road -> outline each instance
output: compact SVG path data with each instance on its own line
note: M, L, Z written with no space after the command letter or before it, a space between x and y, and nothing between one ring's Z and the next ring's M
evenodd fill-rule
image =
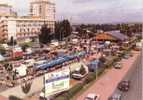
M130 90L126 93L123 94L123 100L143 100L141 97L142 95L142 66L141 62L142 64L141 59L141 55L140 57L136 64L135 65L136 67L131 75L130 79L131 81L131 86Z
M131 76L133 75L134 77L133 72L135 71L137 63L139 61L138 59L140 54L136 52L134 52L134 57L132 57L128 59L124 59L120 62L123 63L123 68L119 70L115 69L114 68L110 70L98 80L90 87L83 93L76 96L76 100L84 100L85 96L89 93L95 93L100 94L100 98L101 96L100 100L107 100L110 95L111 97L112 93L114 93L116 90L116 86L117 88L118 83L126 78L132 78ZM131 99L129 99L128 96L132 95L130 94L127 95L126 93L127 96L124 96L125 99L123 100L133 100ZM134 100L139 100L141 99L132 99ZM136 93L137 95L139 94L137 93Z

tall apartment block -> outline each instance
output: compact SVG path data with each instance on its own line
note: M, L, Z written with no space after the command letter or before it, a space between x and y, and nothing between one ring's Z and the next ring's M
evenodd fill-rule
M55 20L55 3L51 0L31 0L30 7L30 15L33 16L39 17L44 19Z

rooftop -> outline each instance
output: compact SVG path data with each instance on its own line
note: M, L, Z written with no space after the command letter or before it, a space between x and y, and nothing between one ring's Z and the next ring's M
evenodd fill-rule
M5 4L0 4L0 7L13 7L11 5Z
M117 30L118 31L111 31L105 32L108 34L118 39L123 41L124 40L128 39L128 37L124 34Z

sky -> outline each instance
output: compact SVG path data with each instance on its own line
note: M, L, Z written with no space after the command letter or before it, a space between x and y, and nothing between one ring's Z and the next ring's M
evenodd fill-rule
M65 19L65 18L70 20L71 22L76 23L109 23L128 22L139 22L143 21L143 0L54 0L56 4L56 19L58 20ZM0 0L0 3L8 3L12 4L20 16L21 15L27 15L29 10L29 1L31 0Z

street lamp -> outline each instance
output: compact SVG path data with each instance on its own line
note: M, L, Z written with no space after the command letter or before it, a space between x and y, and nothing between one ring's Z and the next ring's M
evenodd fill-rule
M98 67L99 59L97 59L95 64L95 68L96 80L98 76Z

